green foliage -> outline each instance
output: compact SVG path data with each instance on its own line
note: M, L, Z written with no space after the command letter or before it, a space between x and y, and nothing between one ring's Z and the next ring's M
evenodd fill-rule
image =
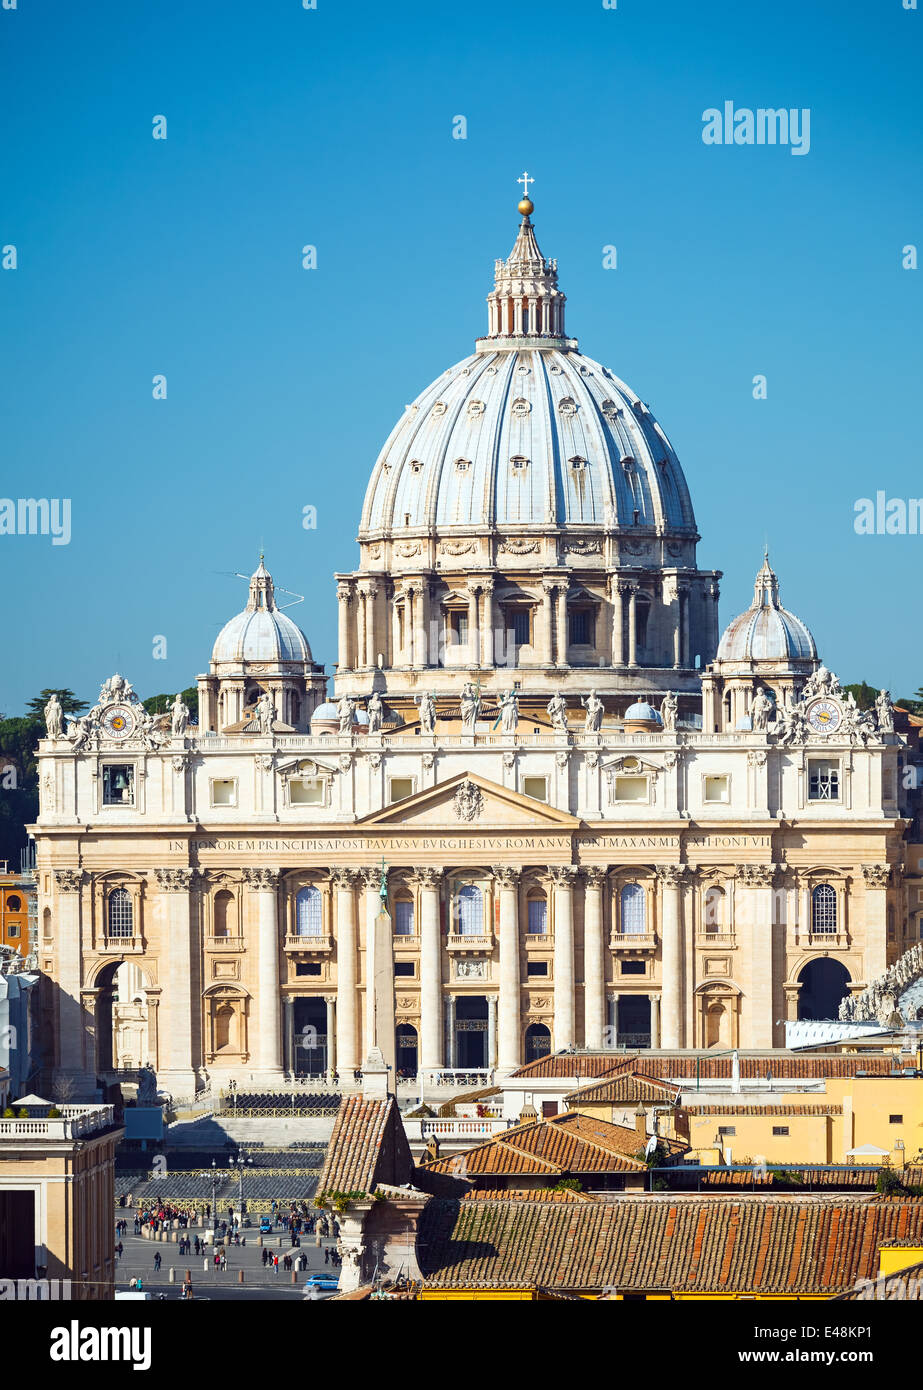
M152 714L158 714L167 712L172 704L175 697L176 691L148 697L142 701L145 709ZM198 717L198 688L194 686L180 692L181 698L188 708L193 719Z
M872 709L879 692L878 688L873 687L864 681L843 686L841 690L852 694L860 710Z
M572 1191L577 1192L582 1192L583 1188L580 1180L576 1178L561 1178L550 1190L558 1192Z
M85 712L88 708L87 702L82 700L72 691L68 688L46 688L26 704L26 715L43 720L44 714L44 708L53 693L57 696L64 715L71 714L79 715Z
M11 1119L15 1118L15 1111L9 1106L4 1109L3 1113L2 1118L7 1119Z
M902 1189L902 1184L899 1175L890 1168L886 1166L880 1169L876 1180L875 1189L877 1193L889 1195Z
M354 1201L365 1201L369 1199L369 1194L362 1191L343 1192L336 1190L329 1190L315 1195L314 1206L321 1209L331 1209L340 1214L344 1213Z

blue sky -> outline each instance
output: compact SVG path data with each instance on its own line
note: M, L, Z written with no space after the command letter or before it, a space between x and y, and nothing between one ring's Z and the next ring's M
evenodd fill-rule
M494 257L507 254L516 233L517 174L529 168L541 249L558 260L571 334L650 402L684 463L702 536L700 564L723 569L722 622L748 604L765 539L781 579L783 601L811 625L825 659L846 680L864 678L906 695L923 683L914 619L923 536L856 536L852 525L856 498L923 496L915 414L920 392L920 272L901 269L901 247L923 240L919 171L921 23L901 2L750 5L663 0L467 3L300 1L75 5L64 0L24 0L0 14L0 244L17 246L18 268L0 272L2 495L72 498L72 542L0 535L7 632L0 709L13 714L41 686L70 685L89 697L116 666L145 694L187 686L206 666L216 629L243 604L244 586L230 574L254 568L261 541L276 582L308 598L292 612L327 665L336 659L335 571L354 567L361 497L380 445L405 405L484 333ZM811 150L702 144L702 112L727 100L739 107L810 107ZM303 244L318 246L318 270L301 269ZM602 269L602 248L618 247L618 270ZM167 400L151 399L156 373L167 375ZM466 116L468 139L452 140L452 117ZM167 116L167 140L151 139L154 116ZM765 373L768 399L754 401L752 378ZM304 506L317 506L318 529L302 529ZM168 660L152 659L154 636L166 636Z

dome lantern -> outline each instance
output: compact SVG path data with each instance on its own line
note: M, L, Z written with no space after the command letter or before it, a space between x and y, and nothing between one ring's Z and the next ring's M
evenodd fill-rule
M545 259L540 250L531 221L534 205L528 194L528 184L535 181L525 173L518 182L525 182L526 194L519 202L518 210L522 218L514 245L508 257L495 262L495 287L488 297L488 336L478 341L478 351L497 351L508 339L510 347L523 346L523 340L536 340L543 346L565 346L564 308L565 297L558 287L556 260Z

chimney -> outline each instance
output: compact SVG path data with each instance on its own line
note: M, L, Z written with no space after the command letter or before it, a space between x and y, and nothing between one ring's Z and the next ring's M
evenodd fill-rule
M647 1129L647 1114L643 1105L639 1104L635 1112L635 1130L640 1139L646 1143L648 1138Z

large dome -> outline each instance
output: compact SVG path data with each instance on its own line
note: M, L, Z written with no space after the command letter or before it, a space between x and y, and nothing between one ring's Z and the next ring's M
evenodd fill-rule
M655 527L666 533L694 534L695 520L690 496L678 459L663 430L635 393L604 366L569 347L533 347L491 352L489 340L482 340L479 351L445 372L409 405L381 451L367 490L361 524L362 539L415 527L450 528L587 524L607 528Z
M767 555L756 579L754 597L751 607L732 621L725 630L719 644L716 658L718 662L789 661L817 660L817 648L811 632L799 618L781 606L778 579L769 564Z
M250 582L250 594L247 607L224 625L215 641L211 661L218 665L237 665L254 662L276 665L282 663L312 663L312 656L306 637L294 622L276 607L272 580L261 561Z

